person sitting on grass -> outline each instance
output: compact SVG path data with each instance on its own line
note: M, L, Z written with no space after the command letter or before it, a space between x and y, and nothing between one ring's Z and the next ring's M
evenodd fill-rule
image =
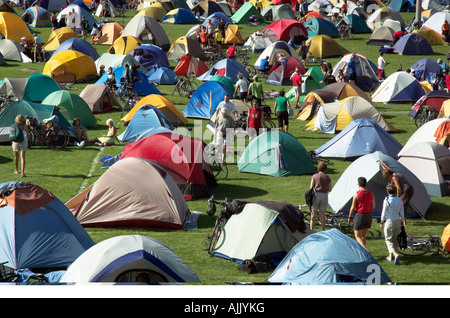
M115 145L115 140L117 140L119 144L120 143L116 136L117 132L117 128L115 127L114 122L112 119L108 119L106 122L109 128L107 134L89 141L90 144L93 144L98 145L104 147Z

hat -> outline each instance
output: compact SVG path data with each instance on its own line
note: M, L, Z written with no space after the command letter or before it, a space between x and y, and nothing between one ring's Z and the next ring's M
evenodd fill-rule
M21 40L26 40L26 37L22 37Z
M224 108L220 108L220 113L225 114L226 113L226 109Z

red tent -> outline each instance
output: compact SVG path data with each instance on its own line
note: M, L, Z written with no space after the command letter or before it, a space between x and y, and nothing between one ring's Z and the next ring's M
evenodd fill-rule
M147 159L157 163L167 170L177 184L184 196L185 200L193 200L209 196L217 184L212 172L210 165L205 161L203 156L204 144L202 141L173 133L158 133L126 145L122 154L119 160L129 157L137 157Z
M297 21L293 19L281 19L274 22L268 26L262 32L267 35L273 43L277 40L289 41L291 36L294 36L294 42L297 44L301 44L302 41L308 39L308 33L306 29L301 22Z
M278 61L272 68L266 81L266 83L273 85L293 85L291 78L291 76L295 71L296 67L300 67L300 72L302 75L305 73L305 69L301 62L291 56Z
M178 76L194 76L196 77L201 75L208 71L209 69L204 62L197 58L189 55L185 55L181 57L180 61L176 67L174 71L177 75Z

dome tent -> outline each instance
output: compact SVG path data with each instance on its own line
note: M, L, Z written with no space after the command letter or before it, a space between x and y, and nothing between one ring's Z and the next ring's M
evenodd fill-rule
M425 92L420 83L411 75L403 71L399 71L388 76L383 82L371 96L373 102L394 103L406 103L415 102L423 96Z
M403 55L430 55L435 54L431 46L428 42L424 37L417 33L411 33L401 37L395 44L393 48L396 53Z
M349 53L344 55L342 59L338 62L336 64L333 69L332 75L337 78L340 70L344 70L351 58L354 58L356 68L356 72L357 76L355 82L356 85L364 91L371 91L379 85L379 80L377 74L377 68L374 63L370 61L367 57L361 54L357 53Z
M217 81L207 81L198 87L193 94L186 107L184 111L184 116L187 117L210 119L215 112L218 105L224 98L225 94L232 94L225 85Z
M43 72L44 75L49 75L59 82L82 82L91 80L97 78L97 71L95 67L95 64L92 58L80 52L72 50L66 50L52 56L52 58L45 64Z
M281 19L272 23L263 30L263 33L270 38L272 42L281 41L279 40L288 42L293 35L295 44L301 44L304 39L305 41L308 37L308 33L306 29L302 23L297 21L293 19Z
M80 52L86 55L91 57L94 61L98 59L99 55L95 48L87 41L79 38L71 38L61 43L61 44L52 54L52 56L57 54L63 51L70 50L72 50Z
M167 35L165 31L159 23L154 19L150 17L142 15L135 15L127 24L123 30L121 36L132 36L136 38L140 41L145 44L154 44L158 46L165 51L169 49L170 45L170 42Z
M308 55L317 58L324 58L331 57L342 56L350 52L343 47L338 44L335 40L330 37L326 35L316 35L306 41L306 45L309 46L309 50Z

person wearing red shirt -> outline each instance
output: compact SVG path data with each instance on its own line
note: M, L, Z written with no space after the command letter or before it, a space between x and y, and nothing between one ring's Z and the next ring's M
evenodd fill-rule
M302 83L302 78L299 67L296 67L296 69L292 76L292 80L294 88L294 92L295 100L294 105L295 103L295 108L299 108L299 100L300 96L302 93L302 87L301 89Z
M235 42L233 45L228 48L227 53L227 57L230 58L235 58L236 56L237 51L236 44Z
M349 224L352 220L351 217L354 212L356 212L353 222L354 233L356 241L362 245L366 250L366 236L368 231L371 227L372 221L372 211L375 207L375 199L373 193L369 190L366 189L367 181L365 177L358 177L358 184L359 190L354 194L351 207L349 213L348 220Z
M249 138L249 142L253 140L255 137L259 135L259 130L264 127L265 127L265 124L263 112L262 108L260 108L259 102L257 99L253 99L252 102L252 108L250 108L248 113L247 120L247 129Z

